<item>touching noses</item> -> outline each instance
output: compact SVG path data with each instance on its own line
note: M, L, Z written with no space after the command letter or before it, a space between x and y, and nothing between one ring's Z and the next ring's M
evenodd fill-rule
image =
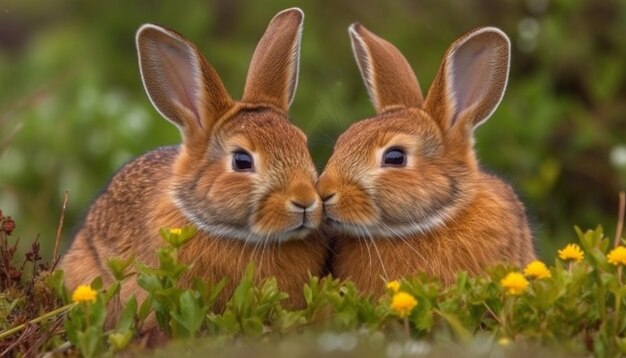
M317 185L317 191L324 205L327 205L332 198L336 195L335 185L334 181L330 175L325 171L319 178Z

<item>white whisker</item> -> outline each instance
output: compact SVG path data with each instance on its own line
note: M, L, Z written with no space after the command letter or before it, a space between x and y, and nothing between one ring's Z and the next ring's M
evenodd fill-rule
M363 227L364 230L368 237L372 243L379 259L382 269L384 277L384 278L387 282L389 279L389 275L387 274L385 265L380 253L376 244L376 240L368 231L366 227Z

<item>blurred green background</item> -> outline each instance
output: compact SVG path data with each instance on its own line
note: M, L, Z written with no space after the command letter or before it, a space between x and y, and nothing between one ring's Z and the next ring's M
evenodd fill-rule
M616 227L617 192L626 186L626 0L488 0L474 1L428 0L421 1L323 0L300 2L278 0L146 1L1 0L0 7L0 209L17 220L17 235L26 243L40 233L43 249L51 251L65 191L70 191L64 230L64 246L89 204L122 163L153 148L180 142L178 130L157 115L142 89L134 46L134 33L142 23L152 22L173 28L197 44L222 77L233 98L241 95L250 58L257 42L275 12L297 5L306 13L299 86L291 112L293 121L309 135L310 148L321 171L337 136L355 120L374 114L352 56L346 27L357 20L398 47L412 63L425 93L447 48L460 35L477 26L492 25L502 28L513 41L512 68L507 93L493 117L476 131L478 153L483 164L514 184L526 203L534 224L540 256L550 259L564 242L573 240L573 224L587 228L602 224L612 236Z

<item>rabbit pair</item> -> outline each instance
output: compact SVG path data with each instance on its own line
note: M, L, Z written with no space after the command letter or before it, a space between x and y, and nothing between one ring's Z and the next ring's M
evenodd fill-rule
M226 276L230 281L217 303L220 310L250 261L255 262L257 278L276 276L280 289L289 293L288 306L303 307L302 287L310 275L323 275L329 270L340 278L353 280L365 293L378 293L385 287L379 278L391 279L425 270L449 282L457 270L478 273L489 264L502 261L521 265L534 257L525 211L508 184L480 171L472 148L472 129L490 116L502 97L508 73L509 41L498 29L479 29L459 39L449 50L429 95L423 101L417 80L405 59L393 46L356 24L349 29L356 57L378 116L356 123L338 139L335 150L319 180L306 145L306 136L288 121L287 112L296 90L303 15L298 8L277 13L257 46L252 59L241 102L232 100L215 72L194 45L175 32L153 25L143 25L136 36L144 88L156 109L181 130L183 145L154 150L125 165L93 204L70 249L61 263L70 289L99 275L111 280L106 268L106 258L134 256L140 261L155 264L155 249L162 244L157 228L194 225L200 230L182 250L180 259L192 265L184 280L197 276L216 281ZM121 297L143 296L136 283L129 279L122 287ZM324 216L325 230L318 230Z

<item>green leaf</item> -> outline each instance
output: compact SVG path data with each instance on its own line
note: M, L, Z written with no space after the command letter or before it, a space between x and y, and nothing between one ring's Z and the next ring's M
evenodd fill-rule
M210 282L202 280L198 278L194 278L193 285L194 289L200 293L202 298L203 304L207 306L212 307L215 303L220 294L228 282L228 278L224 277L218 283L214 284Z
M456 275L456 287L459 292L463 292L465 289L466 285L468 281L468 277L467 272L464 271L460 272Z
M96 327L100 330L102 329L106 316L106 307L104 302L104 298L100 295L98 295L96 300L94 303L88 304L88 310L90 318L89 322L91 327Z
M206 316L208 320L213 323L219 333L226 334L237 334L241 332L242 328L240 325L236 315L233 311L228 310L221 315L210 314Z
M243 333L247 335L256 336L260 336L263 332L263 324L259 318L257 317L248 317L250 318L246 318L243 322Z
M280 332L286 332L293 329L306 324L306 319L302 311L282 311L280 317L280 321L279 328Z
M184 327L184 336L189 337L194 336L200 328L204 320L208 307L206 306L202 306L199 293L188 290L183 293L180 297L180 312L170 312L171 315L178 324Z
M126 330L122 330L112 333L108 337L108 342L111 347L116 351L120 351L126 348L130 342L134 334L133 330L128 329Z
M253 267L251 263L247 268L243 278L240 283L236 288L232 297L231 300L235 308L239 315L246 317L250 309L252 299L253 295L252 291L253 285Z
M156 275L143 273L138 276L137 282L140 287L151 293L163 288L162 283Z
M47 277L45 282L48 287L53 289L57 296L66 304L70 302L70 295L65 285L64 280L64 274L62 270L58 269L51 273L52 274Z
M464 342L469 342L471 338L471 333L466 329L458 318L454 315L447 313L442 312L438 312L439 315L444 318L449 325L458 337Z
M150 313L151 312L152 304L152 296L148 296L142 303L139 309L138 313L138 317L141 322L145 321L145 320Z
M107 261L107 265L116 280L121 281L128 277L134 273L127 273L128 268L133 264L135 258L134 256L130 256L125 259L121 260L122 259L112 258Z
M104 295L104 302L107 303L116 295L119 294L121 288L120 281L115 280L103 293Z
M197 231L196 227L186 226L180 229L180 233L176 233L176 229L168 228L163 228L159 231L162 238L170 245L174 248L180 248L185 244L194 236Z
M412 314L413 318L413 322L416 328L423 331L429 331L432 327L434 323L434 313L431 305L429 301L422 299L419 303L414 309Z
M544 279L540 280L536 280L533 284L533 292L536 298L535 303L538 309L545 310L552 306L565 292L565 287L555 287L554 283Z
M622 354L626 354L626 337L615 337L616 342L619 349Z
M77 338L77 346L84 357L94 357L99 356L99 354L102 350L102 338L101 328L94 326L90 326L85 331L77 332L76 336Z
M97 276L99 277L94 278L90 284L90 287L95 290L98 291L100 291L103 287L103 281L101 276Z
M120 320L117 326L118 331L126 331L131 330L134 324L135 318L137 314L137 301L134 295L133 294L129 300L126 303L121 316Z
M313 293L311 288L309 284L305 284L303 288L303 292L306 304L309 306L312 304L313 300Z

